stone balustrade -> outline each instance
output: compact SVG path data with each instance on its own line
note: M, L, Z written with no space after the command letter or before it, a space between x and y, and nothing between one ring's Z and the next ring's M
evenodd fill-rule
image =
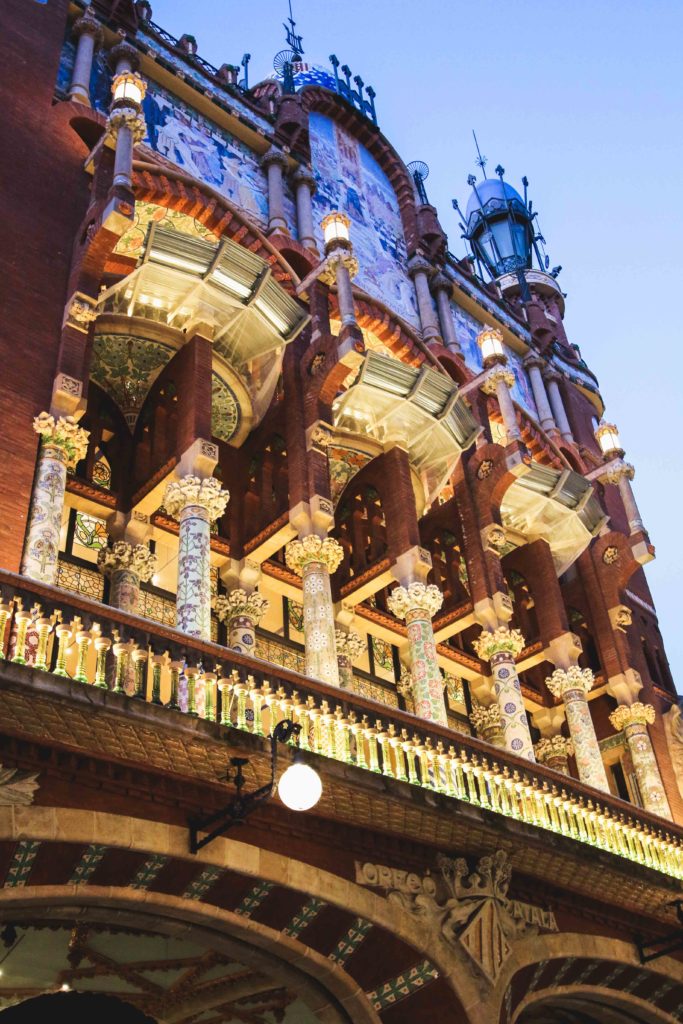
M38 671L63 680L65 688L84 685L116 694L107 700L139 700L157 706L160 714L197 714L221 727L266 737L282 719L292 719L301 725L300 745L308 751L391 779L432 790L440 799L460 801L598 849L678 879L683 879L683 830L648 813L548 769L431 722L346 691L274 666L255 658L61 590L3 571L0 577L0 657L17 666L14 672L26 673L26 686L35 684ZM186 712L179 709L178 692L182 676L192 694ZM129 696L122 687L131 666L136 686Z

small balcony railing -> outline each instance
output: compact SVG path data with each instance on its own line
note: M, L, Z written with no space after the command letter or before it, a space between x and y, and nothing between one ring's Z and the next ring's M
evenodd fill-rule
M434 792L560 835L678 879L683 878L683 829L536 763L532 764L475 739L410 714L210 642L197 641L169 627L0 570L1 657L13 662L138 700L166 707L169 715L196 715L199 694L203 717L229 729L266 737L278 721L289 717L301 725L300 745L313 753ZM187 687L187 701L181 709L179 696L181 678Z

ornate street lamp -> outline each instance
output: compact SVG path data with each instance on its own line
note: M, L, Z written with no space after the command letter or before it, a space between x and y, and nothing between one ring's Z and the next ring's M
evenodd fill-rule
M301 761L301 754L297 751L293 764L287 768L276 786L278 743L287 743L300 733L302 726L286 718L274 727L271 736L271 778L268 783L251 793L243 793L245 782L243 768L249 763L247 758L236 757L231 759L231 765L236 769L232 781L237 792L233 800L215 813L199 818L190 818L188 823L190 835L190 852L194 854L234 826L242 824L251 813L273 796L276 790L284 805L295 811L310 810L318 801L322 793L322 783L318 774L314 769ZM202 838L198 838L200 832L206 833Z
M613 424L602 421L595 430L595 437L605 458L610 459L618 457L623 457L624 453L621 443L617 427Z

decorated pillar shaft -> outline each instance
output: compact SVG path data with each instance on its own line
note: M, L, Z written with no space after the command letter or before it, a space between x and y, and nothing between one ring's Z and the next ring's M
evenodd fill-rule
M67 470L73 468L87 453L89 433L77 425L76 420L70 416L56 419L47 413L42 413L33 420L33 428L41 436L41 441L21 570L23 575L50 584L56 583L59 546L66 485Z
M164 505L168 513L179 520L178 579L176 605L177 612L176 625L179 630L206 640L210 639L211 623L210 560L210 524L224 514L229 498L229 493L221 489L219 481L214 478L201 479L189 474L181 480L170 483L165 494Z
M353 683L353 663L363 652L366 644L357 632L335 629L335 637L340 686L344 689L352 689Z
M302 592L305 654L305 669L307 674L332 685L340 685L335 639L334 613L330 585L330 574L336 571L343 557L343 551L338 542L332 538L320 538L312 534L299 540L290 541L286 549L286 559L288 567L302 577Z
M256 639L256 626L269 607L269 601L255 591L250 593L240 588L235 588L228 596L221 595L217 597L214 606L219 619L226 624L228 635L228 646L241 653L254 654Z
M647 727L655 721L655 710L653 706L636 702L630 706L620 705L610 716L610 721L617 733L622 731L632 759L640 793L645 809L661 817L671 820L672 815Z
M85 14L74 23L73 32L78 38L74 63L69 91L69 99L77 101L90 106L89 88L94 54L97 46L101 45L103 37L102 27L92 13L86 9Z
M444 724L448 723L443 691L444 681L438 665L431 619L443 604L443 596L436 586L413 581L407 586L397 586L388 598L388 609L398 618L402 618L406 621L411 660L411 674L416 714L426 719Z
M142 104L146 91L146 82L135 72L139 62L138 53L128 44L122 41L112 50L111 55L115 68L115 73L111 85L113 99L107 125L108 135L115 140L115 153L113 186L132 189L132 166L134 145L144 139L146 126L142 111Z
M134 614L139 614L140 583L149 581L155 573L157 566L157 559L145 544L133 545L125 541L115 541L111 546L100 551L98 558L99 570L110 577L109 601L112 606Z
M498 401L508 443L521 438L521 434L517 422L516 413L510 391L515 382L514 372L504 366L495 366L488 374L481 389L487 394L495 395Z
M557 669L546 680L546 685L553 696L563 700L567 722L574 749L574 754L580 781L604 792L609 792L609 786L586 695L593 685L593 674L591 670L573 666L567 669Z
M520 684L514 660L524 647L524 640L519 630L512 630L505 626L500 626L494 631L484 630L474 644L477 655L490 663L494 693L498 704L506 749L520 757L535 761L533 746L527 717L524 707Z

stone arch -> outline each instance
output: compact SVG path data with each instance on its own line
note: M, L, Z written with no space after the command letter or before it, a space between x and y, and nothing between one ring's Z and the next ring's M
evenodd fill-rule
M501 975L496 994L499 1001L496 1013L490 1018L504 1024L536 1024L536 1018L524 1016L524 1009L536 1001L536 994L556 997L558 993L575 993L603 990L614 1000L626 987L633 998L630 1002L631 1007L650 1007L650 1017L624 1017L624 1024L642 1020L644 1024L673 1021L670 1011L683 1000L683 963L667 956L646 967L641 966L635 944L602 935L560 932L551 935L535 936L515 943ZM613 1024L621 1024L617 1017Z
M609 988L586 986L565 986L532 994L523 1001L511 1024L573 1024L675 1024L676 1018L653 1007L651 1003L625 992L615 992Z
M209 937L209 944L251 946L256 957L273 957L325 999L321 1006L343 1006L344 1014L320 1017L330 1024L377 1024L390 1009L388 1021L427 1024L437 1018L445 1024L468 1024L463 1007L478 1003L474 979L453 971L449 957L424 923L407 918L400 907L350 880L284 854L278 855L232 838L220 838L194 857L189 854L187 827L103 812L47 806L31 806L0 816L0 844L2 864L17 856L29 869L22 872L22 884L0 887L0 921L17 924L20 918L52 913L61 920L89 913L100 919L139 927L142 916L153 930L166 929L176 936L196 927ZM312 901L322 904L322 919L306 933L299 923L302 911ZM237 903L226 899L227 890L238 895ZM270 910L260 902L275 896ZM397 1016L396 1007L405 1000L404 1009ZM104 869L98 882L98 864Z

